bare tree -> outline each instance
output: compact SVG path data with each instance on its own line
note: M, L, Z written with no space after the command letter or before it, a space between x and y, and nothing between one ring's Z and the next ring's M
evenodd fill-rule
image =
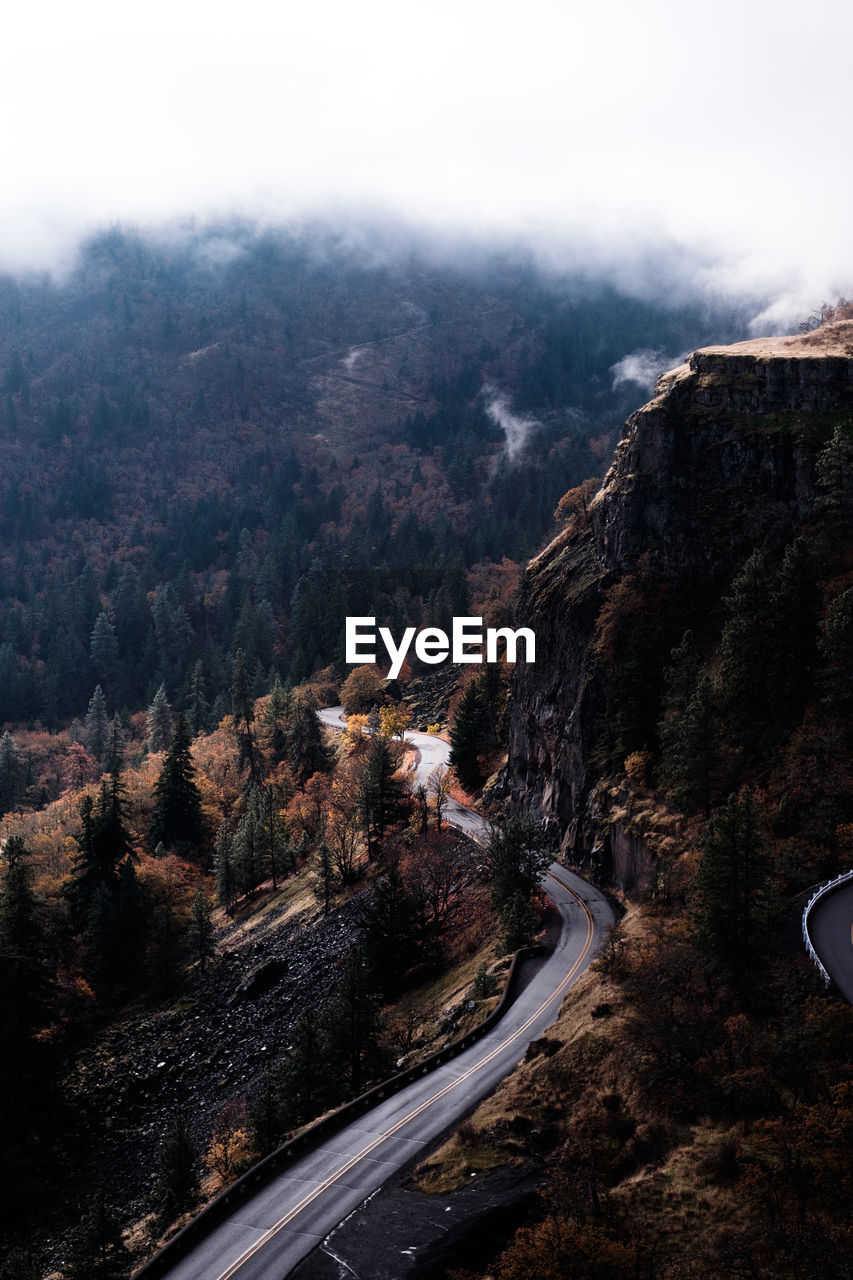
M443 765L437 765L430 774L427 783L427 790L433 801L437 827L441 828L442 817L447 807L450 796L450 781L447 768Z
M346 776L336 782L332 790L331 806L326 826L325 835L341 885L345 886L354 882L358 876L357 866L363 845L362 834L362 819L354 777L354 771L350 770Z
M446 834L439 836L434 835L424 847L419 845L419 858L412 874L412 887L422 904L424 921L437 935L441 935L450 923L459 900L459 895L476 877L476 867L469 847L465 841L452 839Z

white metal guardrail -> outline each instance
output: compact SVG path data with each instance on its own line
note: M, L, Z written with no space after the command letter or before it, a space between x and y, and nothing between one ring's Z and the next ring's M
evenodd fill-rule
M853 868L851 870L838 876L815 891L804 910L802 921L802 933L807 952L817 966L827 986L831 982L830 976L819 958L809 935L808 922L809 913L816 902L828 893L843 883L853 879Z

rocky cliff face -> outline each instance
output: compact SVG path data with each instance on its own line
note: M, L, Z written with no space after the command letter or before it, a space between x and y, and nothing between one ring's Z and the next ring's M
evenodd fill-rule
M601 643L602 624L616 592L633 582L641 595L651 581L658 584L647 608L666 616L658 632L676 643L687 626L718 626L721 596L746 558L757 545L781 546L809 519L815 503L815 458L837 422L853 409L853 322L846 321L801 336L760 340L695 352L684 365L661 378L654 399L629 419L610 471L586 510L580 509L557 539L528 566L522 621L537 631L537 664L517 670L505 787L510 794L556 827L566 856L608 875L615 867L615 842L606 834L596 787L616 765L607 753L608 717L613 715L613 689ZM619 879L631 881L633 871L627 867Z

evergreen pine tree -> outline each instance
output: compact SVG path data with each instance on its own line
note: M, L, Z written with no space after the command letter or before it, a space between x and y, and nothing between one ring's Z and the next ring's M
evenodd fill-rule
M719 651L719 694L731 742L748 758L754 756L766 739L770 717L769 680L772 658L771 608L766 555L758 549L749 558L733 582L730 596L726 600L730 615L722 634Z
M760 836L756 807L751 793L746 789L739 795L731 795L725 805L713 814L701 842L702 854L696 881L697 901L697 927L699 940L733 968L746 964L755 954L769 924L772 902L772 887L769 867Z
M263 787L256 788L251 797L250 802L255 812L256 827L262 848L262 856L266 872L271 876L273 889L277 889L277 879L285 858L286 837L284 827L278 808L273 787L269 784Z
M78 849L73 858L73 876L67 891L76 920L77 928L81 927L88 909L88 901L101 875L96 862L95 839L94 803L90 794L86 793L80 799L78 810L82 829L73 836Z
M262 1150L270 1150L282 1141L287 1131L311 1120L325 1108L340 1100L343 1092L341 1085L330 1072L324 1027L315 1010L306 1008L298 1017L291 1032L291 1044L286 1054L268 1078L264 1092L251 1113L252 1128Z
M849 588L832 602L820 627L819 647L822 663L820 686L825 705L836 709L839 715L849 724L853 710L853 588Z
M202 662L200 658L194 666L191 680L187 716L191 734L194 740L206 727L208 722L209 706L205 693L205 680Z
M22 788L22 764L20 752L14 739L7 729L0 738L0 816L12 809L19 799Z
M328 770L329 762L322 735L322 727L313 698L310 695L306 697L298 697L294 699L292 712L287 729L287 758L299 783L304 783L313 773Z
M181 1214L194 1206L198 1198L200 1186L196 1151L182 1118L178 1116L175 1120L161 1150L159 1160L160 1170L155 1195L155 1206L159 1228L164 1229Z
M101 764L105 755L108 737L109 723L106 700L102 687L98 683L90 700L85 720L85 735L84 744L91 755Z
M45 1021L50 1000L51 982L46 962L46 940L38 915L37 903L32 885L33 872L24 849L3 871L0 899L0 1006L6 1051L11 1055L18 1053L27 1037Z
M247 809L236 830L233 842L233 857L236 885L241 893L251 895L262 879L263 852L263 833L259 826L256 807L250 804Z
M716 763L716 731L713 689L708 673L700 668L701 659L691 633L687 632L678 647L672 653L672 661L665 674L663 713L659 727L661 750L661 769L664 781L670 788L676 803L689 811L700 808L708 815L710 808L712 778Z
M369 742L358 787L358 799L368 850L368 857L374 856L377 845L381 844L388 827L398 821L401 815L404 792L403 782L395 776L396 769L387 740L375 734Z
M176 719L173 733L154 792L155 803L149 831L152 844L160 843L169 848L198 848L204 843L204 829L201 808L201 797L195 781L195 769L192 759L190 730L184 715L180 712Z
M4 842L2 848L2 856L3 860L9 868L14 867L18 862L27 858L29 854L22 837L18 835L12 834Z
M122 947L122 943L116 911L116 895L114 887L103 881L95 885L89 897L86 925L83 937L85 949L85 971L88 979L96 990L103 992L114 987L117 967Z
M44 669L40 682L40 699L38 705L39 716L46 727L55 731L59 725L59 683L56 670L52 666Z
M24 1250L15 1248L10 1252L0 1266L0 1280L41 1280L42 1272L33 1259L30 1253Z
M492 883L492 902L499 915L504 916L527 905L552 860L552 855L548 852L542 826L533 818L521 818L511 817L493 827L489 833L489 877Z
M287 743L287 727L293 708L293 695L289 686L283 687L277 674L264 713L264 720L266 728L266 745L275 764L283 759Z
M120 716L117 712L110 723L106 747L106 759L110 772L116 767L120 767L123 762L124 756L125 738Z
M101 609L100 588L92 564L87 560L72 584L71 603L74 618L78 621L81 640L85 640L86 636Z
M111 689L115 674L118 655L118 646L114 627L106 612L100 611L90 636L90 658L94 674L99 683Z
M336 996L324 1012L325 1039L328 1046L329 1071L343 1082L349 1097L358 1095L372 1076L381 1075L388 1067L388 1055L382 1049L379 1002L370 967L361 948L355 948L346 959L338 975Z
M475 790L483 783L483 776L479 761L479 754L486 746L490 731L488 713L480 679L474 679L466 687L458 705L451 733L451 750L448 762L454 769L461 785L467 790Z
M204 893L200 890L194 899L189 931L189 939L199 961L202 974L205 973L207 961L215 955L214 931L208 902Z
M158 671L163 682L175 688L183 684L187 674L186 669L192 650L192 628L183 604L174 600L171 587L167 585L157 596L152 611L158 661Z
M323 915L329 915L331 900L335 885L335 866L331 850L325 839L321 838L318 843L315 851L313 863L313 886L316 897L323 905Z
M664 671L664 688L662 700L663 714L660 733L663 740L666 736L665 722L670 719L677 720L683 713L693 693L698 675L702 664L700 654L692 631L688 630L684 634L678 646L671 651L669 664Z
M504 725L508 696L508 688L504 674L505 669L496 664L488 663L484 668L481 678L484 701L487 713L488 729L488 747L497 747L504 735Z
M72 1234L66 1251L65 1280L127 1280L131 1269L131 1256L123 1241L120 1225L103 1192L96 1196L91 1208Z
M234 728L237 741L239 769L248 766L250 787L256 786L261 775L252 726L255 718L254 697L250 683L243 649L237 649L233 665L231 693Z
M0 645L0 721L15 721L20 718L23 704L22 699L23 692L17 656L14 645L8 641Z
M227 912L231 916L234 901L238 894L238 885L232 834L227 825L222 822L217 834L214 857L214 871L218 900Z
M853 510L853 434L849 421L846 426L837 425L829 442L818 457L815 470L817 482L822 492L819 507L830 518L847 517Z
M143 974L145 954L145 909L141 890L135 868L131 859L127 858L120 864L117 890L115 896L115 909L116 931L121 944L116 959L116 986L128 992L138 988Z
M770 684L771 709L777 737L801 717L814 689L814 678L818 655L817 645L818 633L819 598L817 566L805 540L799 537L787 547L783 563L771 597L772 653Z
M710 811L712 795L712 782L717 760L716 733L716 718L712 682L705 671L700 676L686 708L676 746L677 756L673 756L672 765L675 776L673 794L676 802L688 809L701 808L707 817Z
M427 789L423 784L419 784L414 794L417 802L420 816L420 829L421 835L426 835L428 828L429 809L428 804L428 794Z
M111 768L109 776L102 782L94 812L95 826L94 835L96 860L104 880L114 882L119 865L126 857L136 862L137 858L132 836L126 822L125 811L125 788L121 778L120 763L116 761Z
M118 651L121 663L122 685L125 696L138 689L139 674L134 665L134 659L138 662L140 648L152 627L152 616L146 593L137 571L132 565L126 564L123 568L111 600ZM145 667L145 674L150 673L150 667Z
M87 793L80 801L81 830L74 836L77 846L73 877L68 890L78 930L86 934L90 968L105 972L115 957L113 946L118 931L114 921L119 893L120 869L125 861L134 862L137 856L124 814L124 791L117 763L108 777L103 779L95 803ZM97 950L101 944L105 948L103 955Z
M375 986L386 1002L399 995L405 976L419 959L421 938L419 903L407 889L396 866L391 866L386 873L376 882L372 899L364 909L363 918L364 935L363 952L372 973Z
M149 752L157 752L168 748L172 734L172 711L166 696L165 686L161 684L147 713L147 739Z
M538 923L536 914L531 904L525 901L519 893L507 901L501 914L501 947L505 952L510 953L530 944L535 935Z
M626 759L630 754L645 747L653 739L659 708L659 677L658 642L644 617L634 618L623 652L615 668L609 702L609 713L614 733L612 761L614 769L622 771Z
M252 1148L261 1156L265 1156L277 1148L280 1144L284 1130L284 1126L280 1118L280 1094L272 1075L268 1074L264 1081L259 1095L249 1109L249 1121Z

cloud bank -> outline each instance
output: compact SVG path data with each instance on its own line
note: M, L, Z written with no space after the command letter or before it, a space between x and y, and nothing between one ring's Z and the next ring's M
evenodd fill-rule
M521 237L541 256L576 255L580 244L588 263L625 261L640 271L646 246L675 245L698 264L696 286L775 297L766 324L809 309L824 297L853 292L848 220L853 170L846 161L853 92L847 61L853 37L853 9L843 0L814 0L807 13L791 0L720 0L711 8L658 0L607 0L593 7L535 0L522 8L505 0L434 0L428 7L381 0L272 6L265 0L246 0L237 11L219 0L152 1L142 9L94 0L43 0L6 14L0 102L7 125L0 140L0 265L51 266L70 254L79 235L117 220L143 226L187 217L245 216L276 223L317 213L371 216L379 212L439 231L464 229L471 237Z

